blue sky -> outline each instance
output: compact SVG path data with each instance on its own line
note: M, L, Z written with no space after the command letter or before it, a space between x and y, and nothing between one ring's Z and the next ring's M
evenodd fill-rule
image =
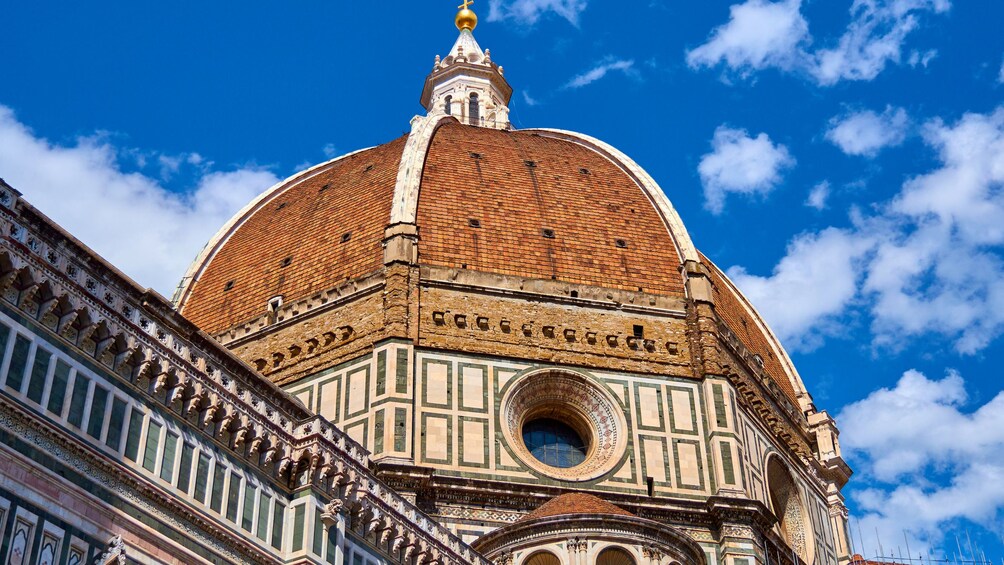
M552 127L581 131L612 143L644 166L669 194L697 244L751 296L787 345L818 406L839 416L845 453L858 473L845 491L867 554L877 554L876 530L888 554L908 531L915 554L923 545L953 555L956 533L967 533L991 558L1004 559L1004 396L1000 378L1004 352L1004 3L998 0L792 0L600 2L596 0L479 0L477 38L504 67L514 90L511 118L517 127ZM5 5L5 29L0 38L0 174L33 202L131 275L169 295L191 258L228 216L277 179L339 154L388 141L407 131L433 58L452 46L454 3L241 2L75 3L39 1Z

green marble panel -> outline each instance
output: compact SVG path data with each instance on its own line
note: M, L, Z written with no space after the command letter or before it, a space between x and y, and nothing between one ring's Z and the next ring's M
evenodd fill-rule
M218 461L214 469L212 486L210 500L210 509L217 513L221 513L223 502L225 476L226 470Z
M394 451L399 452L405 451L406 447L407 417L407 410L404 408L395 408L394 426Z
M135 462L137 461L138 453L142 431L144 414L139 410L134 407L131 412L126 440L125 457Z
M395 392L399 394L406 394L408 389L407 384L409 357L407 348L397 348L396 369Z
M28 356L30 352L31 341L24 336L17 334L8 370L6 382L6 386L15 391L20 391L23 381Z
M100 439L104 423L104 417L108 399L109 392L105 388L95 385L93 391L92 400L88 418L87 433L95 439Z
M386 394L387 359L387 350L382 350L377 353L376 366L376 395L379 396Z
M206 496L209 484L209 480L210 458L204 453L200 452L198 460L194 492L194 498L200 503L205 504L206 500Z
M241 478L237 473L231 471L229 474L229 484L227 500L226 518L233 523L237 523L238 508L239 502Z
M727 427L728 425L727 414L725 409L723 387L719 384L714 384L712 388L713 390L713 400L716 419L716 423L718 427Z
M384 431L385 427L384 423L385 419L385 410L378 410L374 416L374 427L373 450L374 454L381 454L384 450Z
M722 462L724 479L726 484L732 485L736 485L731 445L725 442L719 443Z
M186 441L182 446L182 450L179 465L177 488L182 492L187 493L190 487L192 466L194 458L194 446Z
M148 425L145 448L142 465L145 469L152 473L155 472L160 435L162 428L161 424L151 420Z
M304 538L305 504L302 504L294 508L292 544L291 551L295 553L302 550L304 546Z
M161 470L160 475L161 479L169 483L173 483L174 466L179 436L175 433L169 431L166 435L165 443L161 463Z
M271 499L263 488L259 494L258 509L258 517L256 529L256 534L259 540L265 542L266 540L268 524L268 519L270 515L270 507Z
M82 425L87 394L90 380L82 374L78 373L75 378L70 402L70 406L67 421L72 425L78 428Z
M313 529L312 536L312 551L315 555L320 556L322 555L323 547L323 523L321 520L321 513L320 509L315 508Z
M273 505L272 524L271 546L277 550L282 550L283 531L285 507L280 504L277 502Z
M30 374L27 392L28 398L35 403L40 405L43 397L50 361L52 354L41 347L37 347L34 362Z
M112 401L112 408L106 438L106 445L114 451L118 451L121 444L121 440L127 405L121 398L114 397Z
M246 485L243 500L243 507L241 525L243 529L250 533L254 524L253 520L254 518L255 501L257 496L257 487L248 484Z
M65 402L66 392L69 376L70 366L61 360L57 359L48 401L47 410L57 417L61 417Z

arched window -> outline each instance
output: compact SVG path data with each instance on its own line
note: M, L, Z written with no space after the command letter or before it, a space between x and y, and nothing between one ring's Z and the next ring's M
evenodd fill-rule
M480 125L480 116L479 99L477 93L472 93L470 97L469 109L470 125Z
M603 550L597 557L596 565L635 565L635 560L628 552L621 548L615 547L610 547Z
M806 517L798 490L790 472L776 455L769 458L767 469L767 477L771 508L778 520L778 527L783 540L806 562L812 562L813 547L807 536Z
M445 113L448 115L452 115L452 96L446 96L445 99Z
M560 560L552 553L545 551L541 551L531 555L527 560L523 561L523 565L560 565Z

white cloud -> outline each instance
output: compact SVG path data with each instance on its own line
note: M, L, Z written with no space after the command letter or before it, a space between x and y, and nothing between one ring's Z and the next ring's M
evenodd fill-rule
M803 44L809 40L808 25L800 12L801 0L785 0L777 3L764 0L748 0L742 4L731 5L730 20L713 31L708 42L687 53L687 62L692 67L712 67L721 62L744 75L752 71L771 67L790 69L800 64L803 57Z
M536 99L531 96L528 91L524 89L525 90L521 90L524 101L526 105L531 107L536 106L540 104L539 100Z
M767 195L781 182L783 171L795 165L795 161L785 146L779 144L775 145L764 132L752 137L744 130L721 126L716 130L712 143L712 152L703 156L698 168L704 189L705 207L716 215L723 211L726 197L730 193Z
M905 140L909 125L909 118L905 110L901 108L888 107L881 115L870 110L853 113L831 119L830 128L826 134L827 139L839 147L844 153L851 155L873 157L883 148L900 144Z
M869 486L851 495L863 513L859 518L862 528L886 540L900 540L905 530L914 536L913 546L937 544L948 524L963 518L977 524L987 524L1004 509L1004 391L983 405L968 411L968 396L962 376L950 371L942 380L932 380L917 371L906 371L893 388L883 388L846 407L838 416L844 453Z
M339 151L335 145L331 143L327 143L322 149L322 151L325 157L330 160L340 155Z
M952 341L959 354L973 354L983 349L1004 331L1004 181L1004 106L989 114L968 114L952 125L934 119L923 127L923 140L937 154L940 164L936 169L908 180L894 199L876 208L874 216L854 215L852 228L842 231L860 253L860 263L848 268L846 248L827 245L826 230L816 236L798 236L771 277L755 277L738 268L738 286L756 296L752 302L765 309L765 318L798 346L800 329L819 334L831 333L842 305L848 319L865 311L870 314L874 345L897 349L912 337L937 334ZM813 272L820 259L833 264L831 276L839 280L851 274L859 291L848 295L846 283L835 288L825 286L810 295L794 293L789 278L778 274ZM786 297L787 306L805 315L796 319L769 302L776 296ZM827 307L806 303L819 300Z
M919 67L927 68L929 64L938 54L937 50L932 49L922 53L917 50L913 50L907 60L908 65L912 67L921 66Z
M805 205L820 211L826 209L828 200L831 192L831 184L827 181L823 181L812 188L807 198Z
M727 271L730 277L769 322L775 333L791 349L810 350L820 345L823 337L840 331L839 324L831 322L844 313L844 307L857 295L859 283L857 273L861 259L868 248L867 241L848 231L829 228L817 234L804 234L794 239L789 245L786 256L774 269L770 277L751 276L743 267L732 267Z
M989 114L967 114L956 124L948 125L936 119L924 127L924 141L936 151L942 163L940 168L909 180L888 207L887 216L899 225L899 232L884 238L866 280L865 289L876 296L874 329L883 341L894 341L902 336L933 332L956 337L956 349L964 353L972 353L983 348L1004 329L1004 261L1000 255L1004 240L1004 106Z
M577 26L580 14L585 10L588 4L586 0L490 0L488 21L512 20L519 24L529 26L534 24L543 16L548 13L553 13L563 18L573 25Z
M185 193L170 192L159 181L141 173L124 171L119 160L120 151L103 137L80 138L72 145L59 145L38 137L26 126L19 122L11 109L0 105L0 170L11 185L23 192L26 199L137 281L170 296L188 265L212 235L230 216L263 190L279 180L271 173L253 165L229 171L198 171L194 186ZM201 156L191 153L184 160L193 166L206 164ZM167 159L167 170L176 172L182 165L172 157ZM158 167L165 164L157 159Z
M801 10L801 0L748 0L730 7L730 21L713 30L708 41L687 53L688 64L693 68L723 65L742 76L747 76L754 71L770 68L805 73L821 85L832 85L842 80L872 80L890 63L900 63L907 36L919 26L918 15L924 12L942 13L950 8L950 0L854 0L850 10L851 20L844 32L831 48L811 49L813 39ZM914 66L928 63L937 52L929 51L923 54L915 51L916 57L911 55L907 62Z
M810 70L820 84L831 85L843 79L856 80L872 80L890 63L899 63L906 38L919 24L918 13L928 11L942 13L950 8L950 0L855 0L851 8L852 21L835 47L815 52L815 63Z
M1004 84L1004 61L1002 61L998 76L998 82L1002 84Z
M603 78L609 73L613 71L619 71L624 73L629 76L634 76L637 74L635 69L633 60L621 60L606 58L588 71L573 78L566 86L566 88L579 88L586 86Z

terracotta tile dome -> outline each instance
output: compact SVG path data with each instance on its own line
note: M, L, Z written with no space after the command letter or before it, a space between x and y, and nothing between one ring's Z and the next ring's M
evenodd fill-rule
M385 145L355 153L299 174L272 188L221 231L215 249L199 258L199 273L180 306L186 317L208 333L216 333L264 313L270 298L281 295L286 300L295 300L378 270L382 267L381 243L389 215L397 172L406 138L400 138Z
M569 493L553 498L530 513L520 518L517 522L523 522L565 515L602 515L634 516L635 515L611 503L589 494L583 493Z
M203 330L215 335L266 314L269 300L279 295L288 303L313 296L351 281L383 272L383 245L387 229L401 223L413 223L418 234L418 264L683 298L687 296L681 267L686 259L703 263L709 268L717 314L748 350L760 358L764 370L795 405L803 386L783 348L745 297L711 261L696 252L683 225L658 186L630 159L599 141L578 134L549 130L510 131L467 126L447 117L424 132L416 132L377 147L359 151L302 172L268 190L231 220L204 249L184 280L176 300L181 312Z
M492 273L683 297L682 258L674 234L658 208L627 165L596 149L548 131L506 131L466 126L450 119L436 129L426 150L415 214L419 238L419 263ZM303 172L270 189L224 227L193 265L177 298L182 314L213 335L265 313L269 298L281 295L288 303L381 270L384 231L392 221L392 208L407 140L406 136L378 147L358 152Z

